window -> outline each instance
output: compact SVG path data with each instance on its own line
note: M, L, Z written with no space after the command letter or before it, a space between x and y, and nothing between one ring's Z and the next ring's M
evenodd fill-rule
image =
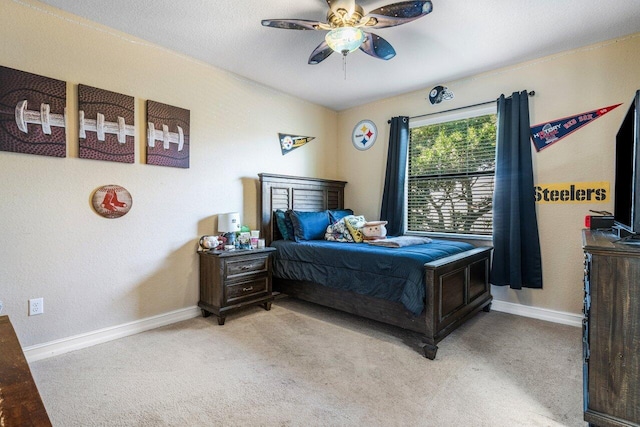
M411 123L407 175L407 231L412 232L434 232L470 235L492 235L492 200L495 170L496 132L496 122L497 118L495 106L452 116Z

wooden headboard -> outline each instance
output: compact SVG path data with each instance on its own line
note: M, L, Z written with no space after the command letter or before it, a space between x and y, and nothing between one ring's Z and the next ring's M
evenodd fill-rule
M303 211L320 211L328 209L344 209L344 189L346 182L342 181L269 174L259 173L261 191L260 210L260 226L261 234L268 245L274 240L281 239L273 213L278 209L285 210L289 209Z

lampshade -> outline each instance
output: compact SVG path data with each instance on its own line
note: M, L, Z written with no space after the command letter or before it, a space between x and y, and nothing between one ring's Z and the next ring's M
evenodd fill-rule
M361 29L353 27L339 27L328 32L325 37L326 42L331 49L344 55L359 48L365 40L365 34Z
M225 233L233 232L237 232L241 230L240 217L239 213L235 212L229 212L231 213L218 214L218 232Z

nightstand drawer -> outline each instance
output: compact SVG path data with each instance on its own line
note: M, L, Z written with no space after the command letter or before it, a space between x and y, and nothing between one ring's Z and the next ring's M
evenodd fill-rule
M253 274L268 271L268 264L269 257L266 256L249 259L228 260L226 263L226 271L225 278L230 279L248 274Z
M267 292L269 281L269 277L266 275L262 277L253 278L250 280L229 283L225 285L225 302L229 303L247 298L254 297Z

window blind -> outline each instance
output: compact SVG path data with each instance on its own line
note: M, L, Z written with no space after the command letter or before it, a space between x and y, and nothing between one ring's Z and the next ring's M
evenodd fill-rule
M407 219L409 231L428 231L463 234L492 234L492 201L495 167L496 114L480 116L411 128L409 147Z

